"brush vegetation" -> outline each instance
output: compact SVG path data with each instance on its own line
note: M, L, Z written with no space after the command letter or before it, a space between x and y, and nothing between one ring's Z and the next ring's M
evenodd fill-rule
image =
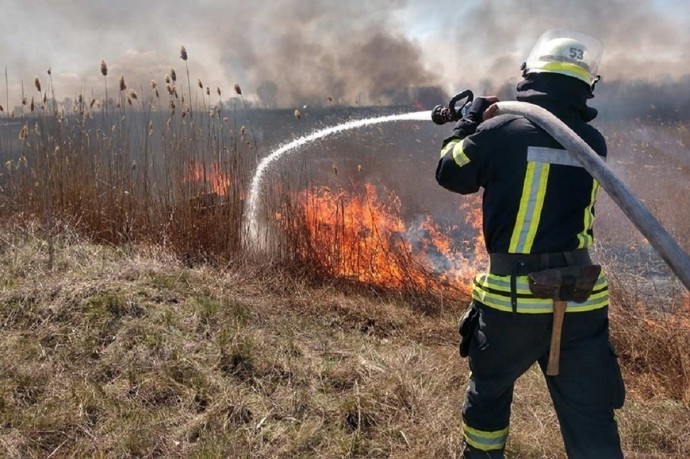
M85 457L285 458L302 457L457 457L461 434L460 409L468 378L467 362L457 356L457 320L468 300L465 290L416 260L410 246L393 241L374 226L364 233L347 218L342 192L333 201L333 219L328 225L314 226L315 201L301 200L291 178L277 174L264 197L263 219L271 222L276 251L271 259L253 257L243 246L243 216L248 184L258 153L255 132L209 99L211 91L200 83L195 93L189 81L188 54L183 47L188 92L177 86L174 68L166 78L167 90L162 98L154 81L149 89L128 90L123 76L112 91L117 97L89 102L80 95L71 114L43 104L21 117L0 116L20 123L3 129L0 141L9 155L0 178L0 455L10 458ZM628 400L618 416L626 457L687 457L690 453L690 302L678 287L655 296L664 307L652 308L636 289L639 279L617 269L615 254L602 253L611 273L613 338L627 382ZM534 368L517 382L508 457L531 458L564 458L558 426L541 374ZM687 235L687 220L667 212L674 233ZM385 283L372 276L386 267L396 274ZM107 64L100 63L107 95ZM347 244L353 240L366 240L368 245Z

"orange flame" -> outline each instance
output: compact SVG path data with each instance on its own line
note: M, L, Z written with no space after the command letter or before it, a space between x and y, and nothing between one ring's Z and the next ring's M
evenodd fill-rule
M316 260L330 275L355 279L362 282L390 288L432 288L445 283L467 294L471 285L471 278L479 263L487 259L482 240L477 230L481 220L478 200L464 205L465 231L473 233L468 237L460 236L462 227L440 227L428 215L411 222L405 222L400 213L400 200L390 191L382 200L374 185L366 184L361 194L352 194L341 191L335 193L326 187L305 192L300 198L300 206L304 214L308 241L300 250L305 259Z
M220 196L225 196L228 192L231 182L227 175L221 169L220 165L215 162L208 166L204 164L192 161L187 164L187 173L185 179L188 182L194 182L199 184L203 184L205 192L214 193Z

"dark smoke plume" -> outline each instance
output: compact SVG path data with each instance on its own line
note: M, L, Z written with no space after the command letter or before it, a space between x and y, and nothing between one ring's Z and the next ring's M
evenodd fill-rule
M657 84L677 80L690 72L690 39L687 0L643 0L634 2L621 0L544 1L480 0L454 1L372 0L365 2L339 2L326 0L187 2L172 0L164 4L129 0L114 2L102 0L40 3L33 0L4 0L0 23L0 70L7 66L11 98L17 103L21 80L28 83L51 67L57 93L74 97L78 91L102 91L102 77L98 71L101 60L107 61L112 75L125 75L129 86L137 90L149 86L152 79L161 82L172 67L184 68L178 52L185 45L192 82L198 79L231 95L233 83L241 83L247 98L265 107L255 96L261 84L271 104L282 106L391 103L415 88L440 86L447 94L469 86L477 92L505 90L505 82L519 77L519 66L540 33L548 28L561 27L588 33L601 39L606 47L600 70L606 82L641 80Z

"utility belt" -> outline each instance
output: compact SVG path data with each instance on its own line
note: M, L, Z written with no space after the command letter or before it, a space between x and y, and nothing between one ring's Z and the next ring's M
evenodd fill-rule
M490 267L488 275L482 274L475 278L474 299L491 308L518 313L518 276L524 276L520 279L521 313L529 313L556 312L555 301L581 303L571 308L576 311L587 311L601 308L608 303L607 283L599 278L601 267L592 263L588 250L584 248L571 251L541 254L514 254L496 253L490 254ZM459 331L461 337L459 351L462 357L469 355L471 344L480 320L480 313L473 301L460 320ZM510 309L508 305L507 287L505 277L509 277L510 281L509 289ZM599 285L597 292L592 296L595 284ZM527 286L523 277L527 276Z
M539 254L520 254L494 253L490 254L490 265L489 272L496 275L503 276L520 276L527 275L531 273L548 269L559 268L570 266L580 266L593 265L587 248L583 248L570 251Z
M510 276L511 305L513 312L517 312L517 276L528 276L529 291L537 298L547 298L557 301L572 301L580 303L587 301L601 272L601 266L593 264L587 248L569 251L539 254L516 254L496 253L490 254L490 273L499 276Z

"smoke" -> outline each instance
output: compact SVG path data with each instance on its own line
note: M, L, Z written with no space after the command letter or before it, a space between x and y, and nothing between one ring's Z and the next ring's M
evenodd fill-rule
M336 103L361 101L372 102L402 88L433 84L438 77L425 70L422 64L420 51L402 35L386 30L382 25L376 24L338 45L311 41L300 33L291 36L287 35L271 49L244 51L243 62L252 62L249 78L255 81L260 79L276 82L283 102L322 103L330 98Z
M690 58L690 36L685 32L690 24L690 15L687 10L687 2L645 0L636 2L621 0L588 0L576 2L562 0L546 2L539 0L526 0L518 3L507 0L496 0L489 2L480 2L474 7L466 11L461 25L454 28L454 53L447 48L444 52L456 57L445 66L445 76L448 81L454 72L471 81L480 75L499 84L509 78L520 76L519 67L540 34L549 28L564 28L589 34L600 39L604 44L604 55L599 70L605 80L644 80L657 78L661 75L679 77L690 72L687 62Z
M600 70L605 80L651 80L663 75L674 80L689 72L690 38L686 33L690 20L685 0L646 0L632 2L622 0L546 1L477 0L455 1L372 0L365 2L338 2L325 0L190 2L174 0L165 3L124 0L116 2L101 0L62 2L40 2L36 0L4 0L0 23L0 65L8 69L11 105L17 105L22 80L28 93L35 74L46 81L46 70L51 67L57 95L73 97L81 91L93 91L95 97L102 97L104 83L98 67L103 58L111 70L107 80L115 93L118 76L124 75L130 88L148 87L152 79L160 83L171 68L176 68L183 89L187 80L178 51L183 44L188 51L192 86L199 78L212 89L219 87L228 98L237 82L251 101L262 82L271 82L276 88L274 103L283 106L336 103L352 105L390 102L398 91L421 86L440 86L448 93L467 87L497 90L507 80L519 77L519 66L542 30L559 26L588 33L601 39L606 46Z

